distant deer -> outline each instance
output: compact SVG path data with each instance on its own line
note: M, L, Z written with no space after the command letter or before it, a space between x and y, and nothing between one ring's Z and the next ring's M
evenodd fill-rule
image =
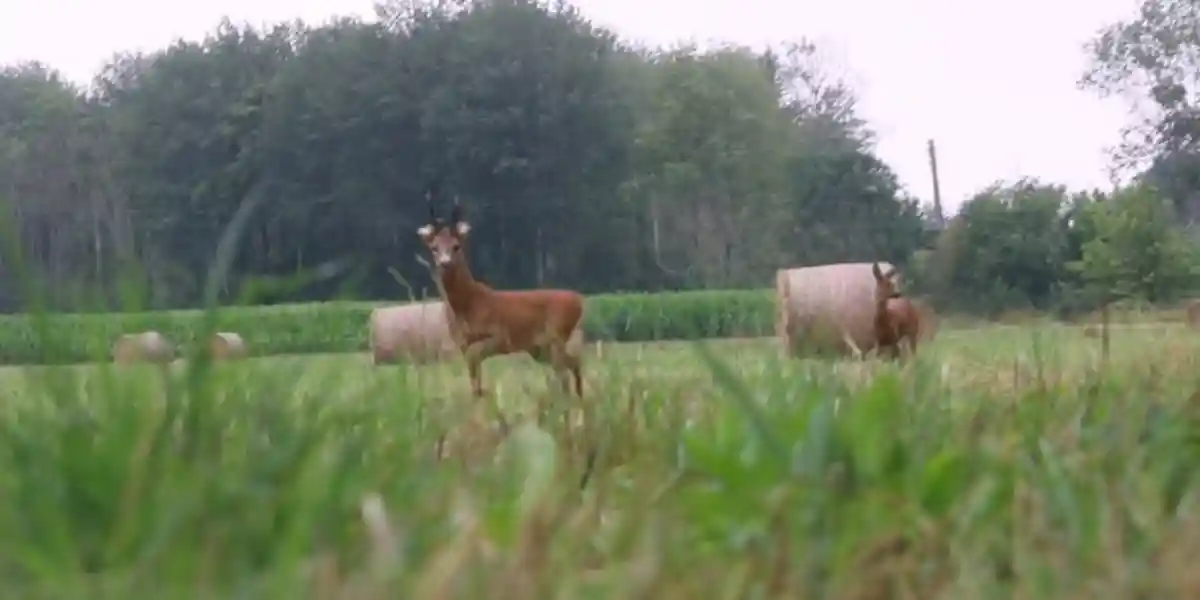
M913 303L899 292L895 279L896 271L894 267L883 273L878 263L874 263L872 271L876 282L875 299L874 326L876 345L881 355L887 350L893 359L900 359L901 342L907 342L910 355L915 355L920 331L920 315Z
M430 222L416 231L430 251L440 291L452 314L451 332L466 360L473 394L478 398L484 395L481 378L481 365L487 358L498 355L525 352L537 361L551 366L561 380L564 392L570 393L569 377L573 377L575 394L582 398L581 358L582 342L581 322L584 310L584 297L576 291L547 289L514 291L498 291L473 278L465 253L465 245L471 226L463 218L461 206L456 197L449 222L445 223L437 215L429 195Z

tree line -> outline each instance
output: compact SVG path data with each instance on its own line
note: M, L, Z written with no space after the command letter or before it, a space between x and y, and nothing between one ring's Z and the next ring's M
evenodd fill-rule
M801 42L769 53L730 46L714 50L637 48L585 20L571 6L520 0L459 1L431 4L383 3L374 23L346 18L316 27L290 22L260 29L223 22L202 41L181 41L156 53L116 55L85 90L41 64L8 67L0 78L0 194L10 208L24 260L45 284L44 301L68 307L91 294L116 295L136 271L141 299L155 307L196 304L220 234L244 205L249 214L221 292L232 299L252 283L309 275L301 284L264 291L268 302L328 299L332 297L399 298L429 285L414 231L428 219L427 192L444 208L458 197L476 224L471 256L481 276L504 287L557 285L597 291L765 286L778 266L877 256L900 261L923 243L922 213L871 149L871 133L855 112L854 92L822 69L814 46ZM5 307L19 308L19 298L9 296Z
M1134 16L1105 26L1086 47L1091 61L1077 83L1102 97L1118 97L1130 103L1134 117L1124 130L1122 142L1112 150L1113 167L1128 182L1108 191L1067 190L1064 186L1033 179L989 187L972 196L931 248L917 252L914 266L925 288L944 305L971 312L995 313L1012 309L1050 310L1066 315L1090 311L1104 303L1119 300L1160 305L1175 303L1200 292L1200 230L1200 75L1200 12L1193 3L1170 0L1143 0Z
M1108 289L1157 301L1186 293L1193 267L1192 244L1175 222L1194 194L1186 161L1174 159L1170 186L1147 178L1116 194L1078 193L1030 180L982 190L943 231L940 219L900 187L892 170L875 154L871 127L857 114L855 91L823 65L817 47L803 41L762 52L746 48L639 47L586 20L570 4L522 0L383 1L373 21L343 18L315 27L298 21L257 28L224 21L201 41L179 41L156 52L116 54L85 88L39 62L12 65L0 71L0 201L6 209L0 311L22 311L33 301L75 311L105 301L162 309L199 305L221 235L236 220L239 238L219 289L221 299L277 303L338 298L395 299L432 293L415 230L428 219L427 195L443 210L457 197L475 226L470 251L477 274L500 287L563 286L593 292L768 287L778 267L877 259L907 266L917 287L946 306L977 311L1022 304L1049 308L1100 301ZM1161 236L1168 249L1130 264L1114 230L1135 250L1147 249L1130 231ZM35 281L34 301L12 281ZM1163 145L1163 156L1186 156L1177 144ZM1129 225L1127 209L1139 212L1143 230Z

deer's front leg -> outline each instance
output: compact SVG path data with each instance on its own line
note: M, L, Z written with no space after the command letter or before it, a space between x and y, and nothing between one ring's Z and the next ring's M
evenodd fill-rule
M468 344L463 352L467 365L473 394L477 397L481 397L485 394L482 385L482 362L495 354L500 344L500 338L492 337L474 341Z
M485 394L482 384L481 372L483 361L497 353L501 339L494 337L471 342L464 351L464 355L467 362L473 395L477 398L482 398ZM501 435L507 435L509 428L506 420L498 405L494 402L490 405L497 420Z

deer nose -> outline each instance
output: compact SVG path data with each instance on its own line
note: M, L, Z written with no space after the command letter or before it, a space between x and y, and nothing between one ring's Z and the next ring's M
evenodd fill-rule
M447 254L441 254L436 257L436 262L438 266L448 266L452 261L452 257Z

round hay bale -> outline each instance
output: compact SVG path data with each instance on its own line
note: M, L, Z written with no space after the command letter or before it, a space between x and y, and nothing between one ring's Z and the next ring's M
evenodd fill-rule
M175 350L173 346L159 331L147 331L139 333L121 335L114 344L113 351L113 359L116 364L130 364L140 362L158 363L163 364L172 362L175 357Z
M373 363L377 365L402 362L419 364L442 361L458 355L460 351L452 338L448 323L449 309L445 302L433 301L378 308L372 311L369 324Z
M239 334L231 332L218 332L214 333L210 341L210 349L213 360L232 360L245 358L248 354L246 345L243 339Z
M858 263L839 263L777 271L776 281L777 301L776 332L781 341L786 356L797 357L808 355L862 355L875 347L873 323L875 282L870 261ZM892 268L891 263L879 262L883 270Z
M1189 301L1186 307L1186 321L1190 327L1200 329L1200 299Z

